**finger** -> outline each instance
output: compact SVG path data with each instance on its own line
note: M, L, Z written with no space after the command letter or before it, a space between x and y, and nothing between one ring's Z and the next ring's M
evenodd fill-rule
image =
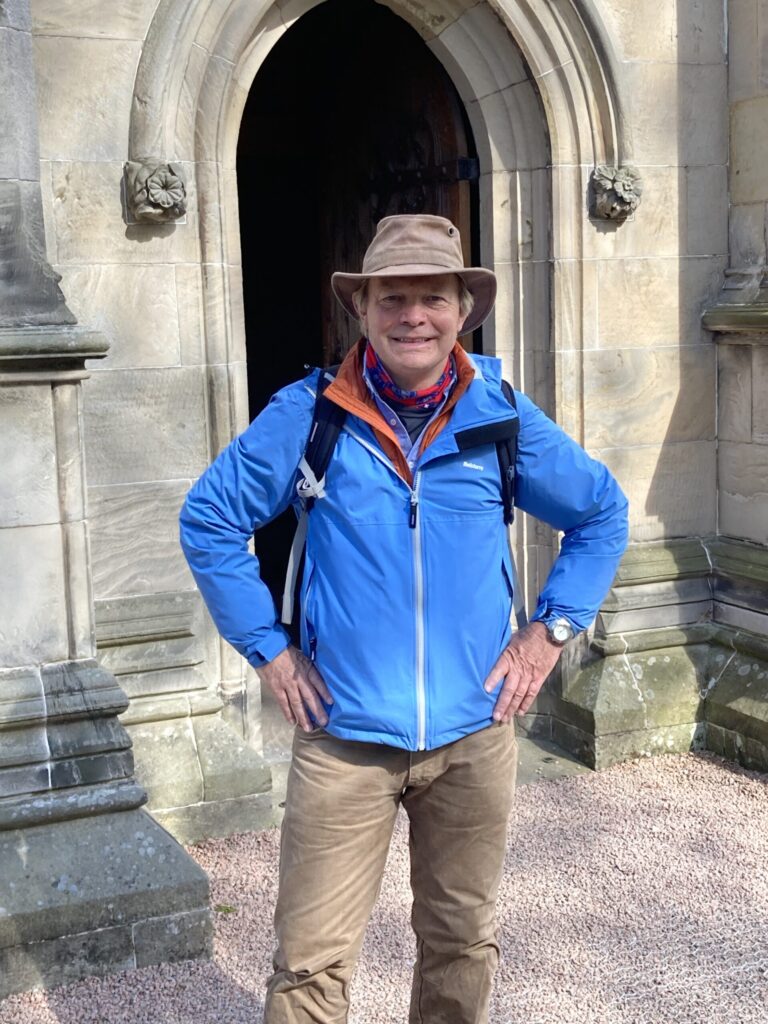
M308 708L316 722L321 726L325 726L328 722L328 718L324 708L320 702L317 692L309 683L302 681L299 684L299 690L304 705Z
M288 699L297 724L302 730L307 732L312 731L313 726L310 723L306 708L302 697L297 693Z
M316 665L310 663L310 671L308 675L309 682L320 695L323 701L327 704L333 704L333 698L322 676L315 666Z
M508 674L495 706L493 716L495 721L510 721L515 709L527 691L527 681L518 675L516 671Z
M488 693L492 692L507 675L511 669L511 664L505 651L498 659L484 682L484 688Z
M287 695L282 691L275 691L273 687L272 689L283 715L290 725L296 725L296 720L292 712Z

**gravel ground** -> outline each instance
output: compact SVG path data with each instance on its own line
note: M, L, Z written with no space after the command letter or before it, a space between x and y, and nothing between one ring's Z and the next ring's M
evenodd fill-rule
M631 762L597 774L519 788L499 906L503 935L503 956L490 1013L490 1024L722 1024L768 1023L768 793L765 776L745 771L709 755L691 754ZM278 840L276 829L207 842L189 851L210 874L216 925L215 961L151 968L73 984L50 992L29 993L0 1002L0 1024L254 1024L261 1020L262 992L269 965ZM393 843L380 899L369 929L354 986L351 1024L405 1023L413 944L409 927L406 828L400 821Z

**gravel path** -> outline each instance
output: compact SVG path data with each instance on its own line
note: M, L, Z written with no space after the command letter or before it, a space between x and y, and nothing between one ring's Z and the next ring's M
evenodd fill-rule
M682 755L628 763L597 774L519 788L499 909L503 933L503 956L490 1015L491 1024L743 1024L768 1023L768 792L766 776L748 772L708 755ZM278 833L271 830L207 842L189 851L211 875L212 901L216 908L216 960L141 970L0 1001L0 1024L256 1024L261 1020L262 990L269 969ZM401 820L394 839L381 896L367 936L355 983L350 1024L403 1024L407 1019L407 996L413 947L409 926L406 830Z

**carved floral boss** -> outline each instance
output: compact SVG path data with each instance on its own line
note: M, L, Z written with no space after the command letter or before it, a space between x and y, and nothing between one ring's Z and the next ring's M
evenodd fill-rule
M629 166L619 167L602 165L595 168L590 179L590 215L595 218L621 222L634 213L640 203L643 187L640 175L636 168Z
M186 189L182 173L178 164L164 163L157 161L130 161L125 164L125 192L127 208L130 216L134 221L160 223L176 221L186 214Z

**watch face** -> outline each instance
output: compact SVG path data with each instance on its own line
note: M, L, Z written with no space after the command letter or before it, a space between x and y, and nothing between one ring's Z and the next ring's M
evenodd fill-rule
M569 624L561 619L552 624L551 632L552 638L558 643L565 643L572 637L573 632Z

